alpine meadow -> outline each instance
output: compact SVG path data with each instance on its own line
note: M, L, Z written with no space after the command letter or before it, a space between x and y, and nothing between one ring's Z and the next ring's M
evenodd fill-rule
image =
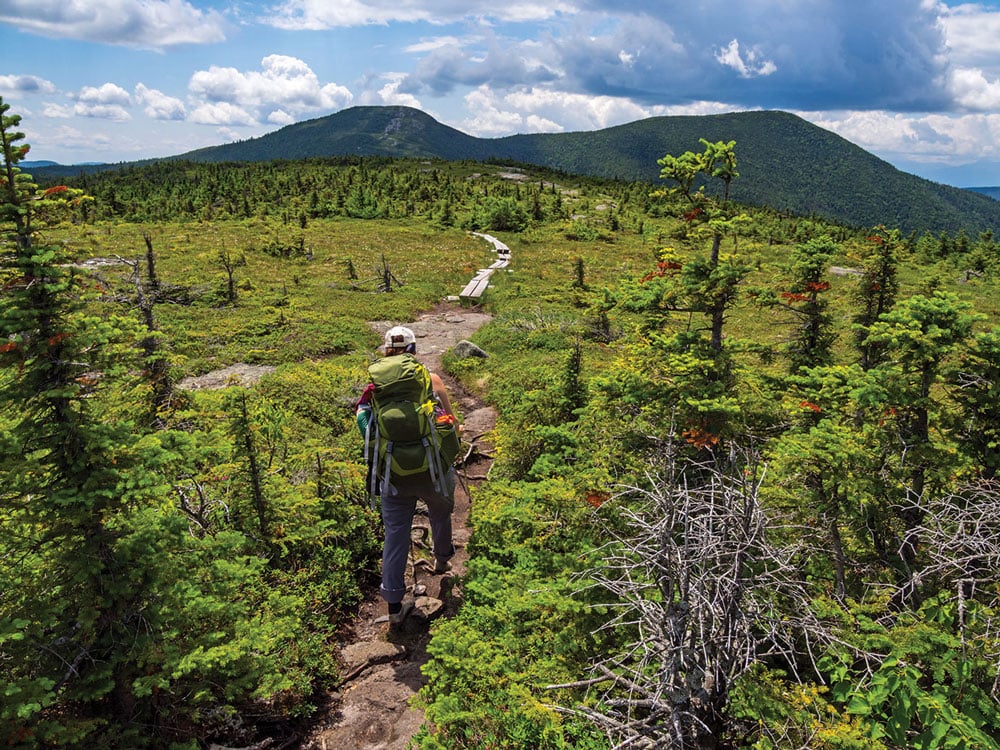
M492 317L472 338L489 357L442 356L445 373L497 410L489 479L470 492L472 532L457 612L431 623L419 699L426 721L410 742L423 750L618 748L875 750L1000 749L1000 249L991 229L920 232L885 223L859 226L741 201L740 138L712 133L691 150L643 155L656 181L589 176L518 160L336 155L249 161L176 159L47 177L22 168L29 140L10 104L0 100L3 158L0 326L0 745L13 748L139 748L290 747L344 676L336 648L364 596L378 586L382 521L370 504L354 407L380 339L374 321L408 322L457 293L494 252L475 232L502 238L512 256L477 304ZM198 390L184 380L235 365L262 367L260 381Z

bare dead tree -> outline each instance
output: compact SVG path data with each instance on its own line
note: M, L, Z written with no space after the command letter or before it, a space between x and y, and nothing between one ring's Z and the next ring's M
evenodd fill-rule
M762 661L779 661L792 675L801 659L809 660L814 639L825 640L824 628L810 618L809 593L795 562L801 550L776 545L769 537L779 530L766 515L757 500L764 469L750 456L733 456L721 466L686 465L670 454L663 469L649 480L649 488L629 487L616 498L627 525L604 549L603 564L591 574L598 585L613 594L616 616L605 626L633 636L629 644L595 664L592 685L604 684L596 706L569 709L585 715L608 735L615 748L717 748L730 724L726 711L729 692L736 680Z
M218 526L231 522L230 508L223 500L213 497L203 482L190 475L181 478L174 486L174 490L177 494L179 501L179 509L189 518L189 526L191 535L197 538L202 538L207 534L211 534Z
M993 698L1000 700L1000 652L995 635L1000 631L1000 618L995 614L1000 606L1000 583L996 574L1000 569L1000 481L986 480L961 486L955 492L927 503L922 509L924 520L918 531L925 544L926 562L915 576L912 585L931 583L940 589L951 590L956 604L958 634L965 648L973 648L996 664L996 677L992 689ZM976 610L976 629L971 627L969 617L973 602L983 605ZM981 637L983 633L991 633L994 637Z
M919 579L934 577L965 592L966 598L979 597L992 606L1000 604L1000 590L997 579L997 572L1000 568L1000 481L991 480L967 484L950 494L927 503L921 510L925 520L918 531L925 542L927 561L920 571Z
M161 424L161 414L168 406L174 396L173 385L170 381L168 359L163 349L161 335L158 329L154 307L159 300L160 285L156 275L154 255L152 241L149 235L144 234L147 249L146 258L146 278L143 280L140 261L116 256L120 262L129 268L131 280L134 290L134 301L137 306L147 333L141 342L147 375L152 388L153 404L153 424Z
M378 286L378 291L383 292L391 292L394 285L400 287L404 284L394 275L384 254L382 257L382 265L380 273L380 282Z
M229 305L236 305L238 298L238 293L236 283L236 268L246 266L246 259L244 254L236 254L225 248L219 251L218 258L223 267L227 278L226 291L226 300Z
M154 297L158 295L160 291L160 283L156 271L155 260L155 256L152 239L149 233L144 233L143 236L146 247L146 273L148 286L151 293Z

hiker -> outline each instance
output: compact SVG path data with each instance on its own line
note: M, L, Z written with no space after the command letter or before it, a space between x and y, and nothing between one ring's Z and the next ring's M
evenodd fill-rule
M450 559L455 553L452 537L451 515L454 507L455 472L452 464L454 452L446 462L441 459L435 471L433 462L424 470L405 476L384 476L389 469L381 470L378 446L368 447L376 398L376 385L373 381L366 388L357 406L358 426L366 437L366 451L371 450L368 470L376 475L370 478L374 494L381 494L381 513L385 530L380 593L387 603L390 627L401 625L414 606L412 601L403 601L407 589L405 576L411 541L411 527L418 499L423 499L428 509L434 559L433 572L440 575L451 569ZM433 398L436 423L450 425L455 436L460 429L456 422L448 392L439 375L430 372L415 359L416 348L415 335L411 329L397 325L386 332L383 349L388 367L390 357L400 357L400 367L415 365L419 376L429 379L429 389Z

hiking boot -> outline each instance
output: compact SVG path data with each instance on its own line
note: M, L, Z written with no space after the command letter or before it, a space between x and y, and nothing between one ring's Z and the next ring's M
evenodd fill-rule
M414 606L413 602L407 601L401 603L398 611L394 612L390 611L388 615L388 620L390 628L396 628L400 626L411 612Z
M436 558L435 563L433 570L434 574L442 574L447 572L452 569L452 565L450 561L441 559L442 558Z

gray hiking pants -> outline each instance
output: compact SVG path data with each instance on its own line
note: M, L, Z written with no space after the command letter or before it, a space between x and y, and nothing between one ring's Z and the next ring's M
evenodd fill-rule
M406 570L411 541L411 526L418 498L423 500L428 506L433 555L442 560L450 559L456 552L453 545L451 516L454 504L455 473L452 467L443 479L441 492L436 492L428 474L418 475L383 488L381 499L381 513L385 529L382 563L381 596L388 603L401 602L406 592Z

